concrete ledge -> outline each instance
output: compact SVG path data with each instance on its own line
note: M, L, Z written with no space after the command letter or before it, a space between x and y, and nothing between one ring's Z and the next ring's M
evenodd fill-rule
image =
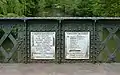
M82 63L78 64L0 64L0 75L119 75L120 71L120 64L99 64L101 65L97 64L91 64L87 63L83 64Z

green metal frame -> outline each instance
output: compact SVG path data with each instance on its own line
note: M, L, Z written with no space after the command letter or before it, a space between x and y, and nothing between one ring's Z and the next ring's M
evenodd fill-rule
M96 36L97 40L96 45L97 43L96 48L97 46L96 54L97 60L103 62L113 62L108 59L110 59L110 55L114 55L115 56L115 60L116 62L120 62L120 21L118 20L99 20L98 22L97 20L96 27Z
M110 55L114 55L115 56L115 60L116 62L120 62L120 18L118 17L12 17L10 18L6 17L4 18L0 18L0 63L75 63L88 62L92 63L99 62L105 62L103 63L112 62L108 59L110 59ZM42 60L33 60L29 57L31 57L30 38L30 32L54 32L52 31L56 32L56 43L55 50L56 55L55 60L46 60L48 59ZM69 60L65 59L65 33L66 31L73 32L86 32L86 31L90 32L90 59L88 60Z
M27 21L28 27L26 28L28 28L27 32L27 36L28 36L27 40L29 40L27 43L28 49L27 47L28 53L28 62L31 63L59 63L59 53L60 49L59 46L60 48L58 40L59 41L60 40L59 35L59 22L56 20L29 20ZM56 32L55 36L56 38L55 48L55 52L56 56L55 54L55 61L54 59L46 60L48 59L43 59L39 60L38 58L38 60L34 59L31 59L31 52L30 48L31 50L30 45L30 32Z
M8 20L1 20L0 23L0 27L1 31L5 32L4 33L1 37L0 42L0 48L1 56L5 58L0 61L6 63L10 62L8 63L13 62L11 63L17 62L15 63L20 62L25 62L25 57L26 53L23 51L27 50L25 48L25 44L24 40L26 40L25 38L26 36L25 31L26 33L25 28L26 26L23 24L25 23L17 20L12 21L14 20L6 21ZM9 47L10 44L14 45L10 48L9 49L10 45ZM16 30L16 31L14 34L13 32L15 28ZM13 35L16 34L16 37Z
M94 62L94 21L92 20L63 20L61 24L62 25L61 32L61 63L73 63L88 62ZM89 57L91 58L87 59L83 60L85 59L78 59L80 60L76 59L65 59L65 32L90 32L90 48L89 51L90 49L89 53L90 51L89 55L90 53Z

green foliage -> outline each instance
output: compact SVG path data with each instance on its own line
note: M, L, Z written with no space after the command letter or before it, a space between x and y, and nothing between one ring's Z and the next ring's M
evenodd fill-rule
M120 11L119 13L120 9L119 6L120 8L120 0L108 0L110 1L102 0L95 0L94 4L93 5L93 10L92 10L94 15L97 16L120 16Z
M0 14L4 15L5 16L11 16L9 17L16 16L20 16L24 15L25 9L25 1L23 0L0 0Z
M13 17L20 16L32 16L30 17L35 16L87 16L85 17L90 16L113 16L117 17L115 16L120 16L120 0L0 0L0 17L8 16L10 17L15 16Z

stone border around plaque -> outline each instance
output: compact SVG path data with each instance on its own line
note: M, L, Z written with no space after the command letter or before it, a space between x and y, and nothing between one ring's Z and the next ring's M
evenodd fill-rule
M89 55L90 41L90 32L65 32L65 59L89 59Z
M31 59L55 59L55 32L31 32L31 42L30 40L31 44Z

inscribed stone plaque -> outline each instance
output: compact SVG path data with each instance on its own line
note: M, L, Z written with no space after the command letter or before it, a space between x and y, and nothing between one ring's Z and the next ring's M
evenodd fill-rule
M55 32L31 32L31 59L55 59Z
M90 32L65 32L65 59L89 59L89 52L90 38Z

